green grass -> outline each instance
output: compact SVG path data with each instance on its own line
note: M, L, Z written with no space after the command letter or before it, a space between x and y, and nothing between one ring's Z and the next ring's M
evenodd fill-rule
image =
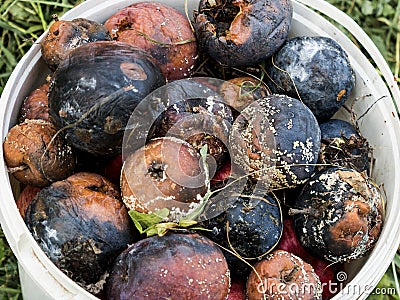
M0 299L12 299L14 300L21 299L21 293L18 274L17 261L15 257L9 247L4 236L3 232L0 232Z
M48 27L52 20L52 15L56 14L60 16L66 11L72 8L79 1L73 0L58 0L54 1L36 0L2 0L0 7L0 94L2 92L7 80L17 63L35 41ZM370 36L386 59L395 77L399 79L400 65L400 1L396 0L327 0L332 4L349 14ZM0 299L21 299L21 295L18 274L17 263L1 231L0 232ZM400 255L397 255L377 288L392 288L398 285L397 277L400 273ZM394 295L370 295L369 300L381 300L400 299L399 294Z
M3 0L0 9L0 29L1 34L0 39L0 95L3 90L8 78L12 72L17 63L33 44L38 37L47 29L52 20L52 15L56 14L60 16L75 5L78 1L59 0L55 1L25 0ZM13 300L22 299L22 297L16 258L11 251L2 231L0 229L0 299L8 299Z
M71 0L43 1L39 0L3 0L0 9L0 26L1 30L0 45L0 92L1 94L8 78L19 60L27 51L35 41L48 27L52 19L53 14L61 15L66 11L72 8L77 1Z
M332 4L348 14L361 26L374 42L388 63L394 75L397 79L399 78L400 64L400 1L396 0L327 0Z

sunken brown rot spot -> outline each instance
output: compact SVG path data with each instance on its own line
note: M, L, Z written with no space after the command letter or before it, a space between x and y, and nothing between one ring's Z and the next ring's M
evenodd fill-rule
M121 70L128 78L138 80L145 80L147 79L147 75L145 71L139 64L128 62L122 62L120 66Z
M9 172L19 181L24 184L40 187L44 187L52 182L63 179L71 175L75 167L75 155L71 147L65 140L62 135L58 134L56 129L53 124L47 121L39 119L26 119L23 123L17 124L10 129L3 143L4 158Z
M248 172L250 176L257 179L263 177L266 173L268 178L270 176L270 172L262 171L272 166L274 164L268 160L274 157L273 150L275 146L275 142L273 134L269 131L269 126L264 123L261 116L252 115L245 112L246 116L242 114L238 116L235 121L231 137L230 145L232 152L234 162L233 166L233 170L239 173L243 170ZM262 130L265 134L263 137L263 148L258 139L259 134Z
M83 18L79 18L71 20L57 20L49 27L47 35L41 43L41 49L42 57L52 71L55 71L61 61L67 57L69 51L84 44L96 41L107 40L111 40L111 38L106 27L94 21Z
M379 236L382 223L378 219L376 224L372 223L369 227L365 220L371 218L367 216L370 211L370 207L368 204L361 201L356 201L346 200L343 206L355 206L352 210L346 213L343 218L330 228L328 237L331 239L328 243L332 243L334 250L338 255L345 254L352 251L354 246L361 244L367 233L368 240L367 244L373 243Z
M137 3L122 9L108 19L105 23L105 25L115 40L128 43L140 48L152 55L160 66L165 77L169 80L173 80L186 78L193 74L194 69L197 59L197 44L188 19L182 13L170 6L160 3Z
M121 120L119 119L115 119L115 118L111 116L107 116L109 117L106 117L104 125L104 132L108 134L116 134L124 127Z
M247 296L249 300L257 300L266 298L293 299L321 299L322 290L320 281L312 266L300 258L284 250L275 250L264 259L256 263L253 270L248 277L246 287ZM298 289L290 288L294 286L298 287Z
M226 261L220 249L208 239L196 233L169 233L163 236L155 236L144 239L130 246L118 257L110 275L107 287L107 299L208 299L221 300L226 299L230 284L230 275Z
M135 242L135 234L127 211L121 200L118 188L105 178L94 173L81 172L73 175L64 180L55 182L38 193L27 209L25 221L34 238L49 257L64 273L91 292L96 293L96 285L101 283L101 277L113 263L115 258L131 243Z
M144 212L152 211L165 205L165 204L173 202L177 208L185 208L192 202L199 202L198 195L204 195L206 191L205 178L202 172L201 159L199 153L191 145L184 141L173 137L164 137L151 140L143 147L130 154L126 159L123 165L121 179L121 191L124 202L128 208Z
M263 0L239 0L235 1L219 0L202 0L199 4L199 8L195 18L194 26L200 48L221 64L233 66L243 66L255 64L273 54L285 41L288 35L291 23L293 11L291 1L286 0L282 1L272 0L267 1Z

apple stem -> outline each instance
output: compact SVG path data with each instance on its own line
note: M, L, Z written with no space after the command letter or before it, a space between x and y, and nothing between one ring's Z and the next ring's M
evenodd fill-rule
M313 217L317 218L321 217L321 212L315 209L310 207L311 208L301 208L303 209L291 208L289 209L288 214L291 216L298 214L302 214L309 215Z
M13 173L20 171L23 171L29 168L28 167L27 165L21 165L16 167L11 167L7 168L7 171L12 174Z

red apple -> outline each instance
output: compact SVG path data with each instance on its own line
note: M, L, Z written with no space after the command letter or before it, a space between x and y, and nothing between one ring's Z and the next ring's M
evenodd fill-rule
M217 186L217 187L224 183L224 182L228 180L228 179L231 174L231 162L229 161L227 161L217 170L211 181L211 185L213 186Z
M228 296L226 300L246 300L246 283L244 279L243 278L233 277L231 279L231 285L230 290Z
M108 162L105 166L103 170L102 175L118 186L119 186L120 182L121 171L123 162L122 160L122 156L123 155L119 154Z
M16 201L17 208L18 208L22 218L26 218L25 217L26 210L30 203L41 189L41 188L28 185L23 188L23 189L18 198Z

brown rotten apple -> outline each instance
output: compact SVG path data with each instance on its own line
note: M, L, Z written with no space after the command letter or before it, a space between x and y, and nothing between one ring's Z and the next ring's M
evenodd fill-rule
M158 63L166 79L171 80L186 78L192 74L197 57L197 45L195 41L195 37L188 20L182 13L172 7L161 3L153 2L140 2L124 8L119 11L108 19L105 24L114 39L121 42L129 43L144 50L152 55Z
M10 173L12 173L17 180L24 184L40 187L48 185L52 182L66 178L72 173L75 167L75 156L72 149L62 136L58 134L53 124L47 121L38 119L26 119L23 123L13 126L9 131L3 143L4 158Z
M247 283L246 292L249 300L270 299L321 299L322 290L320 280L311 265L289 252L282 250L276 250L267 257L257 263L247 279Z
M31 92L25 99L20 109L18 118L18 122L21 123L26 119L40 119L45 120L51 122L49 115L48 103L49 83L50 82L46 82Z
M290 252L295 255L299 257L311 265L312 265L322 284L323 291L322 296L323 299L329 299L333 297L340 289L333 289L332 286L339 284L335 275L336 274L341 271L343 271L343 264L338 263L334 264L326 260L318 258L312 255L307 251L303 247L297 237L295 231L292 218L288 217L284 221L284 226L283 233L278 246L277 245L277 249L284 250Z
M52 71L53 71L57 68L61 61L67 57L69 51L89 42L104 40L112 40L106 28L102 25L94 21L83 18L79 18L71 20L59 20L55 17L55 22L50 27L41 45L41 49L42 57Z
M141 148L129 155L124 162L121 175L121 191L124 202L128 208L143 212L153 212L157 209L166 207L171 209L175 208L180 211L188 210L189 206L194 202L198 202L200 198L206 191L205 178L201 162L201 158L197 150L185 141L172 137L155 138Z
M199 6L199 10L196 16L194 25L198 41L200 48L221 64L232 66L246 66L255 64L272 55L285 41L288 35L291 23L293 11L291 1L287 0L272 0L268 1L262 0L255 0L251 1L245 0L201 0Z

